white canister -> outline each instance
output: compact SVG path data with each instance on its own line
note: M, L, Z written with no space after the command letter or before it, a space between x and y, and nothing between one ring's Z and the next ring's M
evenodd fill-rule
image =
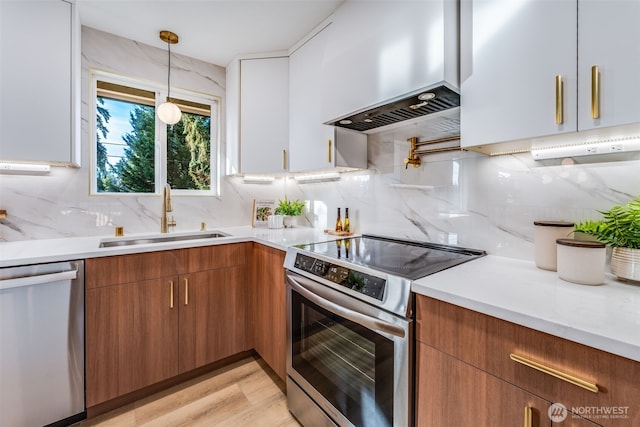
M604 283L606 260L606 249L605 244L599 242L570 239L557 239L557 266L558 276L563 280L575 283L589 285L598 285Z
M267 218L267 222L268 228L273 229L280 229L284 227L284 217L281 215L269 215Z
M572 238L574 222L552 221L534 221L535 229L535 263L538 268L554 271L557 269L557 257L556 240L564 238Z

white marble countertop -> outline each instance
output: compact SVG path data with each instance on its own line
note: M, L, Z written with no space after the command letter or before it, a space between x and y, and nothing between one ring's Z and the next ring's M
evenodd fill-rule
M635 360L640 362L640 285L621 282L609 274L604 285L588 286L571 283L558 278L557 273L536 268L534 262L489 255L415 281L411 287L414 292L431 297L556 336Z
M558 278L556 273L536 268L533 262L489 255L415 281L411 287L414 292L431 297L625 357L640 361L640 286L621 282L609 275L604 286L588 286L569 283ZM253 241L283 250L292 245L334 240L335 236L324 234L323 230L308 228L274 229L242 226L217 228L206 231L220 231L230 236L226 237L103 248L98 247L102 239L113 240L113 237L102 236L6 242L0 243L0 267L89 258L220 244ZM125 235L125 239L137 237L166 236L145 234L141 235Z
M101 240L114 240L118 239L111 236L99 236L5 242L0 242L0 268L21 265L100 257L174 249L251 241L255 241L284 251L289 246L300 244L336 240L335 236L327 235L321 230L310 228L269 229L262 227L238 226L240 227L224 227L206 230L209 232L219 231L230 236L226 237L133 245L99 248ZM201 233L199 231L162 234L127 234L121 239L130 239L138 237L162 237L175 235L194 234Z

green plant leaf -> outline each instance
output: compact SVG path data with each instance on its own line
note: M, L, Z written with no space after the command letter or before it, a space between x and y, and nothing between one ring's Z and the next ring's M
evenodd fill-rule
M574 227L574 231L579 231L594 236L600 241L612 247L623 247L640 249L640 194L623 206L619 205L612 206L608 211L598 211L602 214L603 219L599 221L588 220L577 223Z

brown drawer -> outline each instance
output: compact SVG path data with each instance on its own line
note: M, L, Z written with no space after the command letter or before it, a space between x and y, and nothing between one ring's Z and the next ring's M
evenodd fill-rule
M178 251L160 251L156 252L114 256L110 257L87 259L85 265L85 284L87 289L95 288L158 278L177 275L177 260Z
M184 249L180 250L179 274L184 274L194 272L227 267L237 266L246 264L246 258L247 244L243 243L234 243L232 244L225 244Z
M605 426L640 426L640 363L586 346L434 299L418 295L416 299L417 309L416 334L417 340L535 394L552 402L561 403L589 419ZM541 371L512 360L511 354L524 358L597 385L599 391L595 393Z

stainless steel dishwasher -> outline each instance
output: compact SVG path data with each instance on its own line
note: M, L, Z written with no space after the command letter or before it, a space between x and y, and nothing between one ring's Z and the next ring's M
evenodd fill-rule
M5 427L56 425L66 425L85 418L84 381L84 261L71 261L0 269L0 426Z

